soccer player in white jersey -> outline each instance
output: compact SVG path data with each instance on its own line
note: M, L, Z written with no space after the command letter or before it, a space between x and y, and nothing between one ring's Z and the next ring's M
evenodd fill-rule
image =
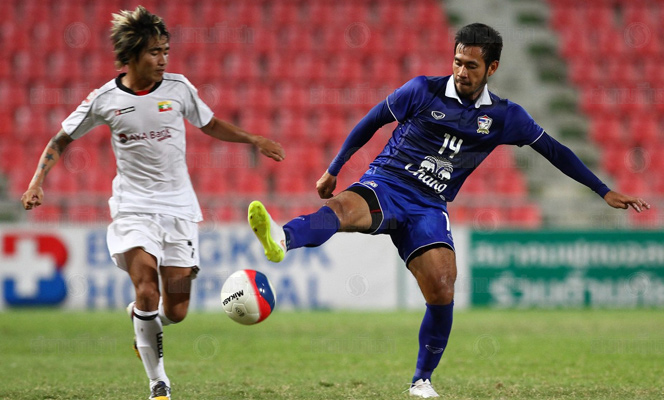
M201 211L189 177L185 156L185 131L184 118L210 136L223 141L252 144L264 155L280 162L286 156L280 144L261 136L253 135L215 117L209 107L200 99L194 86L182 75L166 73L169 54L169 33L162 19L140 6L133 11L123 11L113 15L111 34L117 68L127 67L127 71L91 93L62 124L62 128L50 141L42 153L36 173L22 197L23 206L27 211L42 204L44 196L42 185L48 172L56 163L67 146L96 126L106 124L111 128L111 141L117 162L117 174L113 181L113 193L109 203L113 221L108 228L107 240L110 253L117 266L127 271L134 285L137 298L130 308L136 338L135 346L150 381L150 399L170 399L170 382L164 370L162 346L162 326L183 321L188 310L190 282L198 268L199 256L197 222L202 220ZM159 275L163 281L160 292Z

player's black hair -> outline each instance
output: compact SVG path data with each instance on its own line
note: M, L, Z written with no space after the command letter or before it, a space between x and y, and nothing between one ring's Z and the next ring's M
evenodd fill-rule
M503 41L499 32L487 25L480 23L473 23L463 27L456 32L454 51L456 55L457 48L460 44L464 46L475 46L480 47L483 59L487 68L494 61L499 61L501 54L503 45Z
M121 11L117 14L113 14L111 33L111 40L114 48L116 68L120 68L127 64L133 59L137 59L141 53L149 44L151 39L165 37L169 41L170 35L162 18L149 12L144 6L139 6L133 11L125 10Z

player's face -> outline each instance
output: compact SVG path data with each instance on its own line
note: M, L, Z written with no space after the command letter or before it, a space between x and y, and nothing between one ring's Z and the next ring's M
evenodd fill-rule
M481 48L477 46L466 46L459 44L456 49L453 65L453 76L456 89L459 97L471 100L475 100L480 94L489 77L495 72L498 66L498 61L493 61L487 68L481 53Z
M158 82L162 80L165 69L168 62L169 44L166 38L162 36L161 38L156 38L152 39L146 49L140 55L136 63L136 71L139 79L154 82Z

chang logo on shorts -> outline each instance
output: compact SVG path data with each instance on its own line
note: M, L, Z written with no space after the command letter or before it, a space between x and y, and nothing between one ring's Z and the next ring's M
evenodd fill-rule
M440 195L444 191L447 186L448 185L443 182L449 180L454 169L452 164L449 160L435 156L427 156L420 164L416 170L413 163L407 164L404 168L412 175Z

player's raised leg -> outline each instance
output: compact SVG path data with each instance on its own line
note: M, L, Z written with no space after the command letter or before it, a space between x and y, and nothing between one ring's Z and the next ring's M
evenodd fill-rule
M412 259L408 266L418 283L426 301L426 311L419 331L419 348L416 369L409 392L413 396L422 398L439 397L431 384L431 376L434 370L438 365L448 342L453 320L453 311L454 285L456 278L456 265L454 251L447 247L442 246L429 249Z
M316 247L321 245L331 238L337 231L354 232L365 231L370 228L372 220L367 202L357 193L349 191L344 191L329 201L315 213L296 217L282 227L273 220L261 202L257 201L252 202L249 207L248 218L250 226L263 246L268 260L275 262L280 262L288 250L303 247Z
M156 259L141 248L134 248L124 253L124 259L126 263L128 272L134 285L136 293L136 299L133 311L133 321L136 338L136 347L144 366L147 375L150 381L151 399L157 399L161 400L170 399L170 382L164 370L162 339L163 334L161 321L158 314L158 308L160 293Z

